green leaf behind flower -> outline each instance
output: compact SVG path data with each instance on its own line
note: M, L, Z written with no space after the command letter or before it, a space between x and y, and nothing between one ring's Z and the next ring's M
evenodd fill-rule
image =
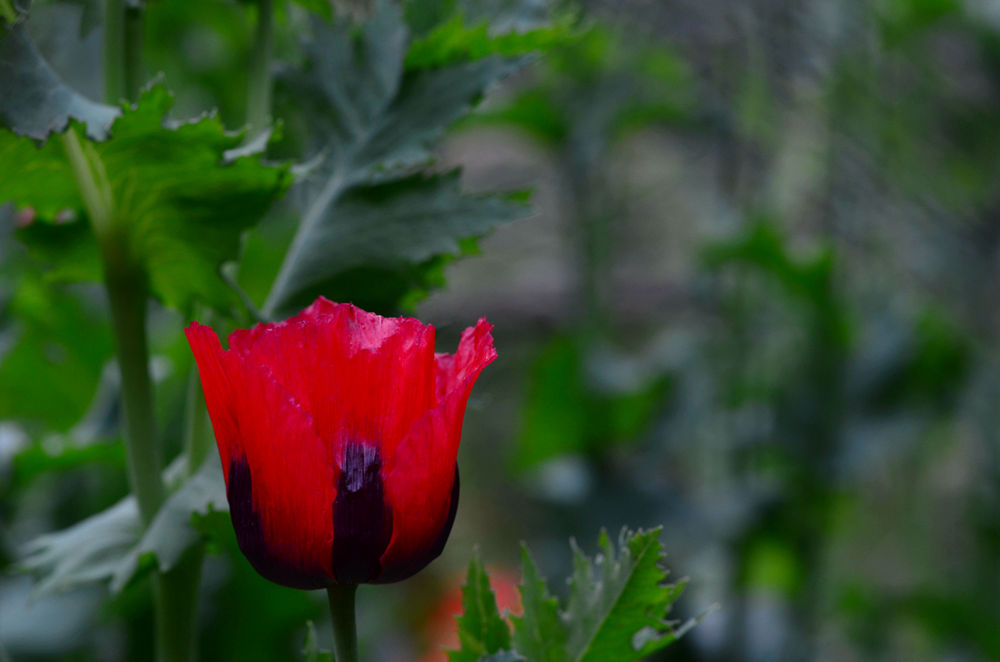
M112 590L118 592L145 568L156 567L162 571L170 570L190 547L203 539L194 519L229 510L218 456L214 454L169 496L148 528L143 532L134 496L128 496L113 506L64 530L43 535L29 543L23 551L21 566L38 577L35 593L39 596L97 582L109 582ZM184 463L175 463L165 471L168 483L177 483L176 476L184 473Z
M462 254L461 241L484 235L492 226L524 214L524 206L509 198L465 198L459 191L456 175L425 176L416 171L431 161L433 148L448 126L466 114L492 84L521 65L520 61L493 57L429 70L407 71L405 64L411 36L395 4L378 1L373 17L357 32L318 24L313 42L308 47L311 69L310 75L284 79L282 89L313 117L314 132L327 137L328 148L314 159L301 181L302 221L264 306L266 314L279 317L320 295L347 298L364 307L382 311L398 308L402 300L433 285L444 259ZM378 289L364 287L366 281L378 283Z
M238 297L220 275L220 265L237 257L242 232L259 220L291 180L286 168L263 165L257 155L233 154L243 136L226 132L219 119L209 115L185 124L165 121L173 96L160 84L145 91L135 108L127 108L111 127L112 138L102 143L83 143L93 162L106 173L113 204L113 222L125 233L133 257L144 267L153 292L167 305L186 311L199 302L226 311L238 305ZM51 264L53 278L72 280L99 280L101 276L97 242L86 223L86 208L61 142L52 139L39 149L31 140L0 131L0 201L13 201L20 208L31 207L37 216L33 224L17 233L40 258Z

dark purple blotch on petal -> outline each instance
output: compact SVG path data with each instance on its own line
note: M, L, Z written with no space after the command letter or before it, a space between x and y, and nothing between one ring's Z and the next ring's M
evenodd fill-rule
M325 587L331 583L326 575L312 575L303 571L281 556L280 550L268 545L263 530L260 517L253 502L253 482L250 468L245 458L240 457L232 460L229 466L227 489L227 497L230 507L230 515L240 549L259 574L273 582L292 588L312 590ZM295 541L290 541L289 545L294 545Z
M331 552L333 573L338 584L354 584L371 582L381 574L380 558L392 538L392 512L385 500L384 489L381 473L381 460L378 449L372 446L355 443L346 446L343 464L337 483L337 494L333 504L333 516L334 538Z

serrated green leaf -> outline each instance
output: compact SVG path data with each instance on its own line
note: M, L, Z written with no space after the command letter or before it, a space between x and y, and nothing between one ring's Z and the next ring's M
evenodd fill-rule
M68 529L43 535L28 543L23 550L22 568L39 577L33 593L38 597L86 584L104 581L113 576L120 564L135 544L141 532L141 525L135 497L129 496L106 510L82 521Z
M539 575L538 570L526 546L522 545L522 581L519 588L523 610L522 616L512 618L514 627L513 640L515 650L533 662L565 662L568 658L566 648L568 632L560 617L558 601L550 594L543 578Z
M112 139L102 143L84 143L85 149L106 174L110 186L115 226L126 236L133 258L139 262L148 276L152 291L166 304L187 311L196 301L226 312L240 303L237 296L219 274L221 263L237 258L241 233L263 215L288 184L290 176L286 168L265 166L253 154L230 158L243 137L226 132L218 118L209 115L189 123L165 124L164 117L173 99L162 85L145 91L136 107L127 109L112 125ZM65 279L100 279L97 242L85 224L85 207L60 141L51 140L39 149L28 140L0 131L0 201L13 201L20 207L32 206L37 216L34 224L18 233L40 257L52 261L54 277ZM69 219L54 227L42 226L62 219Z
M305 662L334 662L332 654L319 648L318 639L315 627L313 621L307 621L307 629L306 638L304 642L302 652L305 657Z
M407 74L403 67L410 37L396 5L380 0L370 21L356 35L343 28L318 27L314 45L309 47L313 70L310 79L286 81L297 100L315 118L316 132L327 137L329 148L303 181L304 217L264 307L269 316L286 312L320 294L336 297L339 285L375 275L392 283L430 284L421 265L438 266L441 254L458 255L457 240L481 235L487 228L520 214L509 201L480 198L464 199L458 194L456 177L423 177L413 174L413 167L429 162L432 147L449 124L468 112L485 90L519 63L493 58L432 71ZM348 249L337 240L362 234ZM408 215L400 205L411 200L416 211ZM458 218L458 212L470 212L467 220ZM406 242L391 239L403 234L409 238ZM362 304L351 292L346 298Z
M458 634L461 648L456 651L448 651L449 662L477 662L482 657L509 650L511 641L511 633L505 621L501 618L496 602L495 595L490 585L488 575L477 555L470 564L466 581L462 589L463 614L458 619Z
M671 604L681 595L685 584L665 584L667 574L661 567L663 552L659 539L660 529L631 533L623 529L616 548L604 531L599 542L601 553L592 561L574 544L573 574L565 617L569 629L568 658L574 662L623 662L640 659L675 641L678 635L676 624L666 620Z
M187 550L200 541L200 535L193 522L193 516L228 511L221 469L215 454L169 496L149 527L143 531L134 495L130 495L108 509L64 530L43 535L27 544L23 550L21 567L39 578L34 593L39 596L91 583L109 581L112 589L117 592L143 568L153 565L168 571ZM184 473L184 463L179 459L164 471L167 482L173 482L169 477Z
M524 215L526 207L498 196L468 196L460 193L458 172L429 176L418 174L384 183L354 188L344 194L338 203L329 209L326 219L311 235L314 245L323 249L304 251L295 268L297 288L307 294L290 299L292 306L305 305L319 292L337 300L350 299L359 305L382 306L412 290L424 290L433 285L441 256L457 257L465 252L459 240L482 236L498 224ZM377 284L378 291L369 291L368 284Z
M115 592L121 590L138 571L142 558L148 556L154 558L158 568L164 572L170 570L180 559L186 551L199 542L201 535L192 522L193 514L208 515L213 512L228 512L228 505L222 470L216 453L211 453L209 458L196 473L168 498L138 542L117 567L112 578L110 589Z
M102 139L107 135L108 129L119 113L118 109L91 101L71 89L63 83L34 46L23 23L8 29L0 24L0 97L0 124L17 134L44 141L53 132L62 132L72 118L86 125L88 135L95 139Z

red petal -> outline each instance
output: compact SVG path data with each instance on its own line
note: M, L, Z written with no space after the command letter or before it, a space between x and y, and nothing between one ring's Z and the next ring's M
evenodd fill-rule
M384 455L390 454L418 418L434 404L434 329L411 318L386 318L363 311L350 304L337 304L321 298L298 316L277 324L260 325L249 331L237 331L230 336L230 344L250 363L269 367L278 381L312 413L317 433L335 450L338 463L342 462L343 446L350 441L377 444Z
M481 317L474 328L470 327L463 331L456 354L439 354L435 356L437 369L436 382L436 400L439 405L456 389L466 388L470 391L474 381L483 369L498 356L494 347L492 334L493 326Z
M490 324L481 319L475 327L464 330L456 355L437 355L437 407L429 411L417 422L392 456L386 458L385 476L386 498L393 510L393 536L382 558L383 573L392 575L394 568L405 565L409 559L423 555L433 547L438 535L448 518L457 456L466 404L473 385L484 367L496 358Z
M330 448L314 434L312 418L265 367L249 364L235 351L223 351L212 329L194 323L186 331L197 361L228 485L230 463L244 457L253 481L252 499L269 553L281 562L298 569L303 575L332 577L330 550L333 538L332 505L336 495L336 477Z
M230 381L229 374L224 366L227 358L216 333L209 327L193 321L185 331L198 368L209 415L212 422L225 476L228 484L229 464L235 456L244 454L240 448L238 429L230 404L235 402L236 397L234 388Z

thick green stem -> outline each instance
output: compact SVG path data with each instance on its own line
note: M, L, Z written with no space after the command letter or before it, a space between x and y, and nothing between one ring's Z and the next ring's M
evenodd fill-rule
M267 127L271 111L271 101L272 85L270 70L273 48L273 0L257 0L257 24L249 68L249 84L247 104L247 121L250 137L257 135Z
M334 644L335 662L358 662L358 655L355 610L355 602L357 585L336 585L327 589L331 613Z
M80 140L76 131L71 129L61 136L65 152L70 163L88 215L101 249L105 285L108 295L121 381L125 444L130 485L137 499L142 520L147 526L162 504L163 490L159 449L156 439L146 329L147 288L143 270L133 259L126 234L115 222L114 203L110 185L102 163L90 143Z
M168 572L155 575L154 581L156 622L156 662L194 662L197 658L196 618L201 574L204 552L201 546L197 545L188 550L179 562Z
M101 240L104 263L105 282L110 304L114 335L121 377L121 389L124 414L126 453L131 488L137 498L143 523L149 525L163 501L162 466L155 430L146 328L147 288L144 275L139 267L133 263L129 254L127 240L115 231Z
M101 160L89 142L81 141L74 128L61 135L64 148L101 250L105 285L109 301L121 383L125 447L129 482L137 501L142 522L147 526L152 522L164 500L161 459L156 436L146 328L148 289L144 271L131 252L127 229L117 217L111 188ZM203 550L196 548L189 551L170 572L154 575L154 584L156 627L156 662L190 662L195 659L195 619ZM197 443L192 439L191 448L197 450Z

